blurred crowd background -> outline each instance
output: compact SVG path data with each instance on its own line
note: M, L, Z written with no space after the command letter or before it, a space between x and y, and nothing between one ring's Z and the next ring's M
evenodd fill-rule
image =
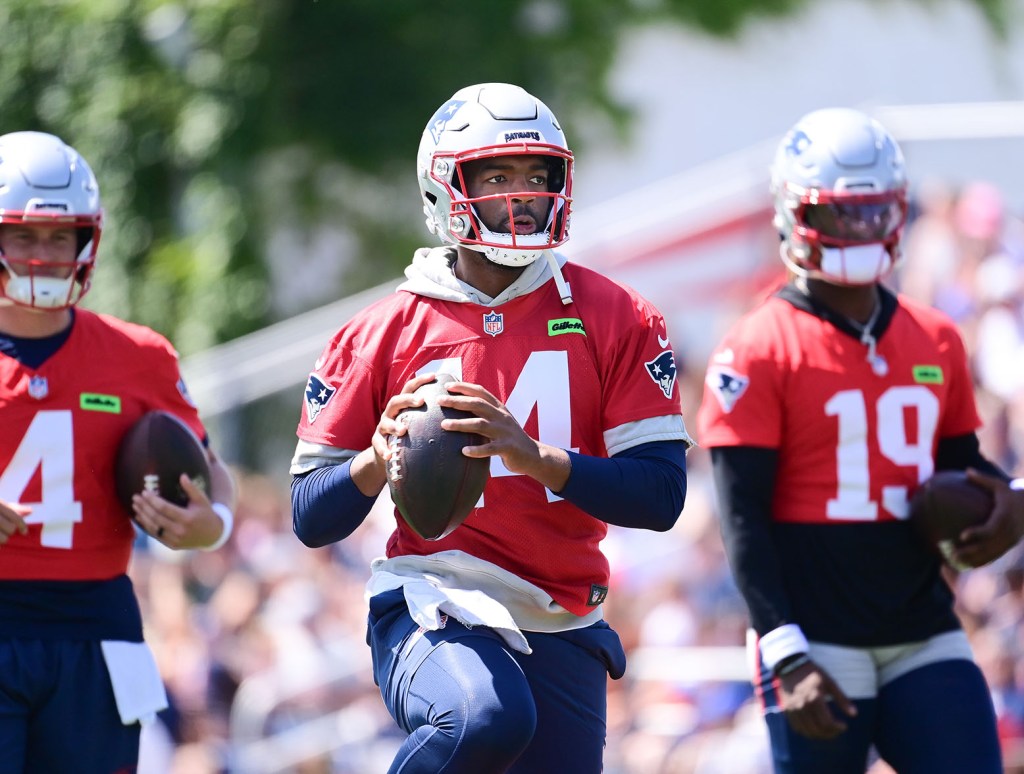
M145 735L142 773L279 772L362 774L385 770L401 736L384 710L371 677L364 635L366 606L362 594L370 559L382 553L393 517L385 494L366 523L344 542L317 551L304 548L291 533L288 491L277 479L240 470L241 494L234 536L222 551L181 555L140 546L132 570L144 606L147 634L167 682L174 706ZM614 570L606 617L620 632L631 661L625 677L609 684L608 774L757 774L770 772L765 734L743 660L747 613L730 577L719 536L706 453L697 447L689 454L689 497L677 527L665 534L613 528L605 544ZM999 188L979 180L957 189L935 180L921 187L907 231L904 262L894 282L902 291L947 311L957 320L968 342L984 424L982 440L986 452L1014 474L1024 474L1024 230L1019 214L1007 210ZM990 566L948 577L958 590L960 612L996 703L1008 772L1024 773L1024 552L1018 550ZM691 427L702 389L703 368L696 364L683 375L683 408ZM873 774L888 771L880 762Z

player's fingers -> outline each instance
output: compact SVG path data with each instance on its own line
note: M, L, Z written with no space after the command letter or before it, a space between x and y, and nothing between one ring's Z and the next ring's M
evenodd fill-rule
M810 708L807 726L810 730L809 735L817 739L831 739L846 730L846 724L836 717L827 701L822 700L813 704Z
M855 717L858 713L856 705L843 691L838 684L828 674L823 672L823 687L826 693L835 704L839 711L850 717Z
M972 468L967 468L965 472L968 480L981 487L993 492L1007 485L1005 481L1001 479L982 472Z
M418 375L409 380L403 387L400 394L410 394L414 392L422 386L436 380L437 373L431 372Z
M458 381L447 384L447 388L449 392L448 396L440 395L438 401L440 405L450 405L457 407L454 403L450 403L442 402L452 399L456 394L480 399L492 406L497 406L501 405L500 400L492 393L480 385L470 382Z
M201 505L209 505L210 501L205 491L194 482L188 475L183 473L179 479L181 485L189 499L190 503L197 503Z
M32 511L31 507L16 503L0 503L0 525L5 525L3 528L8 536L17 532L22 535L27 534L28 530L24 517L29 515Z
M132 499L135 521L147 533L154 536L165 526L165 520L159 508L159 501L152 494L153 493L135 494Z

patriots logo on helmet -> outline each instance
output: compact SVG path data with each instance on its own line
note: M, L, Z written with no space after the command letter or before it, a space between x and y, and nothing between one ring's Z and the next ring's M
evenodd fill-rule
M440 141L440 137L445 129L448 122L457 111L465 104L465 100L455 100L453 99L441 106L429 122L430 132L434 140L435 144Z
M791 133L786 147L786 151L789 155L798 156L802 154L807 148L811 144L811 140L805 132L801 130L797 130Z
M659 385L666 398L671 398L677 375L677 369L674 358L673 350L665 350L653 360L645 363L646 368L652 380Z
M751 382L748 377L728 368L716 366L709 369L705 380L707 385L716 397L724 412L730 413Z
M305 406L310 423L315 422L320 413L338 390L329 386L314 374L310 374L305 390Z

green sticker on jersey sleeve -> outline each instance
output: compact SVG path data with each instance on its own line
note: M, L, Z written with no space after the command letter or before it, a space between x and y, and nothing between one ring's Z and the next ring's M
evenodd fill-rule
M942 384L944 380L943 372L940 366L930 365L916 365L912 370L914 381L921 384Z
M80 408L84 410L97 411L117 414L121 413L121 399L116 396L102 394L88 393L82 393L80 396Z
M569 333L577 333L586 335L582 320L578 318L563 318L548 320L548 336L554 336Z

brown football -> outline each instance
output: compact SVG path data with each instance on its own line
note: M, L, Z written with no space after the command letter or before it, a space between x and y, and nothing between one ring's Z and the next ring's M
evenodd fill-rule
M948 559L948 552L951 543L955 543L962 531L968 527L984 523L991 513L994 503L992 495L988 490L971 482L963 470L947 470L938 472L922 483L913 495L910 506L910 521L926 543L936 549Z
M477 434L446 430L441 428L441 420L473 417L471 413L437 405L438 396L447 392L446 384L456 380L448 374L438 374L436 380L420 387L417 392L425 401L422 406L402 411L397 417L408 425L406 434L389 438L392 456L388 463L388 484L392 499L403 518L416 533L427 540L438 540L448 535L464 521L481 497L489 476L489 458L470 458L462 454L462 447L484 444L485 439Z
M165 499L179 506L188 505L188 497L179 482L180 474L185 473L204 491L209 491L210 470L205 450L193 431L180 419L166 411L152 411L145 414L131 426L122 439L118 451L115 470L117 496L129 516L133 515L132 496L145 490L153 491Z

